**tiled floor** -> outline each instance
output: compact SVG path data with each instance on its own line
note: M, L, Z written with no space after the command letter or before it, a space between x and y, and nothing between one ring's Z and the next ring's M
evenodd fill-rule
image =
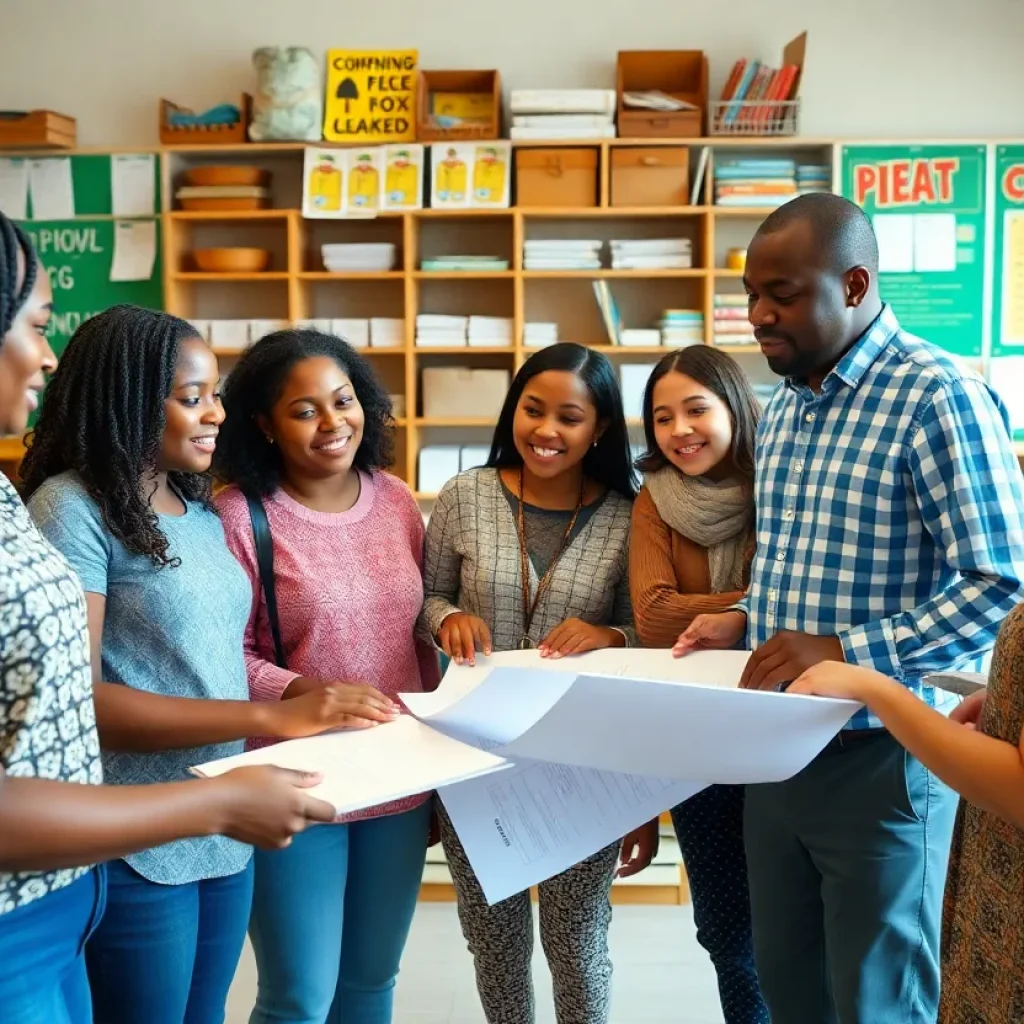
M713 971L704 953L696 943L690 907L620 905L616 907L610 936L615 973L612 1024L722 1024ZM471 963L458 927L454 903L420 904L398 982L394 1024L484 1024L475 989ZM227 1024L246 1024L255 989L255 971L251 953L247 947L230 997ZM538 944L534 967L537 981L538 1024L554 1024L549 979Z

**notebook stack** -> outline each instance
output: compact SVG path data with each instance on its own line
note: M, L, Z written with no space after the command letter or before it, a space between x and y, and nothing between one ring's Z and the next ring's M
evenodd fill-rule
M704 315L702 310L690 309L671 309L664 311L660 325L662 346L677 349L704 343Z
M371 348L393 348L404 347L405 341L405 320L400 318L372 318L369 322Z
M513 90L510 97L512 117L511 140L583 138L587 139L614 138L616 134L614 120L616 105L615 90L568 89L564 90Z
M524 270L595 270L601 268L600 252L603 244L601 240L578 240L535 239L524 242Z
M391 271L395 266L396 245L388 243L346 243L342 244L324 244L321 249L325 269L333 273L377 273Z
M666 239L646 239L612 240L610 244L612 268L626 270L686 269L692 268L692 245L689 239L681 238L668 238Z
M514 321L510 318L503 318L471 315L468 320L468 343L469 347L492 348L512 348L514 341Z
M742 208L777 207L792 199L797 193L796 165L794 160L780 158L736 158L716 164L714 172L716 205Z
M455 315L419 314L416 320L416 331L415 344L417 348L462 347L468 345L468 317Z
M742 294L717 294L714 299L713 341L716 346L725 348L757 344L748 316L748 298Z
M818 165L802 164L797 166L796 173L797 190L799 195L818 192L831 192L831 169L826 165Z
M494 272L505 271L509 269L509 261L496 256L466 255L454 255L450 256L440 256L423 260L421 264L421 270L428 272L451 273L458 272Z
M537 349L544 348L558 343L558 323L540 322L528 322L524 324L523 339L523 347Z

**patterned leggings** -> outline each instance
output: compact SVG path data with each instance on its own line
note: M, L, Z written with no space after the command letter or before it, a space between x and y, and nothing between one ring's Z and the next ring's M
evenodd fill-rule
M683 857L692 894L698 942L708 952L716 971L725 1024L769 1024L769 1013L760 991L754 963L750 903L743 835L744 786L714 785L700 792L671 811L674 828Z
M540 937L552 977L557 1024L605 1024L609 1016L612 966L608 953L608 931L612 914L610 892L620 844L616 843L539 886ZM439 806L440 829L444 850L457 895L459 920L475 965L477 987L488 1024L535 1024L535 1004L531 968L534 938L530 895L526 891L489 907L446 812Z

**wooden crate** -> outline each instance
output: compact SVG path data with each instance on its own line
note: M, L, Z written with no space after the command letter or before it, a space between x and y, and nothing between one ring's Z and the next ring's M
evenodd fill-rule
M501 114L502 108L500 75L497 70L426 71L420 73L417 94L417 139L425 142L470 141L498 139L501 135ZM439 93L470 95L489 98L484 121L478 124L467 124L443 128L435 122L432 107L432 97Z
M74 118L49 110L36 110L28 112L0 112L0 149L70 149L75 147L77 136L77 123Z

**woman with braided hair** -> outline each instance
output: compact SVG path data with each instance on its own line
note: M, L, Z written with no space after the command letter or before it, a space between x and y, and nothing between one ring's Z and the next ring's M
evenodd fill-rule
M273 848L285 845L311 822L332 820L333 808L302 791L317 780L275 769L242 769L216 779L153 785L103 786L93 698L86 602L82 587L67 561L39 532L10 482L0 475L0 1011L4 1024L89 1024L93 1019L83 946L103 914L106 887L104 861L193 836L227 835L238 841ZM51 310L51 289L28 238L0 212L0 434L21 434L57 361L45 338ZM160 1007L152 1007L146 1021L162 1020Z

